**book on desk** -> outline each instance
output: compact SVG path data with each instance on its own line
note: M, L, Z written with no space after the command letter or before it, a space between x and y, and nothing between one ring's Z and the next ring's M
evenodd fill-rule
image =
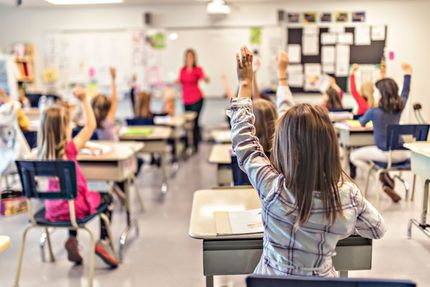
M262 233L264 230L261 215L261 209L249 209L251 210L235 211L219 211L212 213L215 221L217 235L221 236L232 235L238 235L253 234Z

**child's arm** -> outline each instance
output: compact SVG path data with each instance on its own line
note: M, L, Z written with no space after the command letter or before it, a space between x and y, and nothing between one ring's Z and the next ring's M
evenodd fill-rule
M379 239L382 238L386 231L385 223L381 215L372 204L369 203L363 196L356 186L355 191L354 200L357 211L357 219L355 229L355 233L367 238Z
M360 116L359 120L361 126L365 126L368 122L372 120L373 116L373 109L371 108L372 109L368 109L365 114L361 117Z
M358 64L353 64L350 75L350 89L351 93L357 104L359 108L359 110L366 110L370 107L369 106L367 102L358 91L356 85L355 76L355 72L358 70L359 66Z
M287 74L287 68L289 61L288 54L285 52L280 52L278 56L277 62L278 68L278 84L276 96L276 101L277 107L278 117L280 117L291 107L295 104L293 97L288 85Z
M228 82L227 78L225 74L222 74L221 77L221 81L222 79L224 91L227 96L227 98L231 99L232 98L235 96L233 91L231 89L228 83Z
M274 169L269 160L265 155L263 149L255 135L255 129L254 125L255 119L252 109L252 82L253 78L252 63L252 53L246 48L241 48L241 56L237 55L237 72L240 83L238 97L233 99L231 105L230 112L232 128L232 141L233 149L237 157L239 165L247 174L252 184L256 189L260 197L264 201L269 201L273 196L274 187L278 182L279 173Z
M116 69L112 67L110 68L111 82L111 104L110 109L108 113L107 118L110 122L114 123L116 118L117 104L117 96L116 77Z
M341 99L343 98L343 92L342 90L338 85L335 78L334 77L330 77L329 79L330 83L330 87L331 87L337 91Z
M84 115L85 113L86 122L84 126L81 130L73 139L73 141L77 149L78 150L82 149L85 145L87 141L91 138L95 130L96 126L96 121L91 105L86 96L85 90L81 87L77 87L74 91L74 95L82 103L83 109Z
M403 86L401 94L402 100L403 98L403 102L405 105L407 101L410 93L411 76L412 72L412 68L410 64L404 63L402 65L402 69L404 73L404 77Z

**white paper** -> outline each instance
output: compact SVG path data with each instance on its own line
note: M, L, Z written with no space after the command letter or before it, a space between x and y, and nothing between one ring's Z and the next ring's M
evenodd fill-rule
M306 26L305 26L303 30L303 34L308 35L318 35L319 31L319 27L315 25L308 25Z
M264 231L261 215L261 209L253 209L250 210L231 212L228 213L229 217L232 234L241 234L260 233Z
M370 45L371 44L370 33L370 26L365 25L361 26L361 25L355 27L355 45L360 46L366 45Z
M337 45L336 48L336 69L335 73L337 77L344 77L348 76L349 68L350 62L349 64L350 58L350 47L346 45Z
M335 47L333 46L323 46L322 49L321 53L322 55L322 62L323 64L330 63L334 63L335 61Z
M337 35L333 33L322 33L321 36L321 44L323 45L336 44L337 42Z
M318 91L320 79L321 77L321 64L305 64L305 69L304 67L305 73L305 85L304 89L307 91Z
M385 25L376 25L372 26L371 36L371 40L377 41L381 41L385 40Z
M353 44L353 34L351 33L340 33L342 34L338 34L338 44L351 45Z
M303 35L302 41L303 49L303 55L318 55L319 53L319 37L316 35Z
M290 63L300 63L301 61L301 46L297 44L292 44L288 45L288 54Z
M322 93L324 93L329 89L330 85L330 77L328 75L324 74L319 78L319 81L317 83L318 90Z
M345 32L345 28L343 26L337 25L333 25L335 26L331 26L329 29L329 32L332 33L337 33L335 34L343 33Z
M323 73L334 74L335 72L335 63L323 63L322 65L322 69Z
M303 65L288 65L287 71L288 73L288 82L290 87L299 87L299 88L303 87L304 83Z
M291 64L293 65L288 65L287 70L288 74L299 73L303 73L303 65Z

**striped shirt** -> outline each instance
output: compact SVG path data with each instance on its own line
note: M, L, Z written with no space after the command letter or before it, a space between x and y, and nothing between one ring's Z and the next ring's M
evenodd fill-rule
M364 237L377 239L382 237L385 232L385 228L383 219L376 209L364 198L356 185L350 182L345 182L339 190L344 217L338 216L333 224L326 221L322 202L319 198L319 192L315 191L310 217L307 223L298 227L295 224L298 214L295 202L295 195L285 187L285 176L279 173L271 164L255 136L254 117L252 110L252 101L247 98L238 98L232 100L230 111L232 130L232 138L233 148L238 160L241 169L245 171L258 194L262 202L262 218L264 226L263 249L263 255L255 271L256 274L290 275L338 276L332 264L332 258L335 254L335 249L338 241L355 233Z

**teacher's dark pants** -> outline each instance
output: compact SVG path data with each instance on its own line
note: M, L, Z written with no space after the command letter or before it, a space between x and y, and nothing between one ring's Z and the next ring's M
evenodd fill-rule
M184 105L185 112L186 111L192 111L197 113L194 123L193 137L194 139L194 148L196 152L198 151L198 147L199 143L201 140L201 130L199 124L199 120L204 101L203 97L202 99L195 103L187 105Z

